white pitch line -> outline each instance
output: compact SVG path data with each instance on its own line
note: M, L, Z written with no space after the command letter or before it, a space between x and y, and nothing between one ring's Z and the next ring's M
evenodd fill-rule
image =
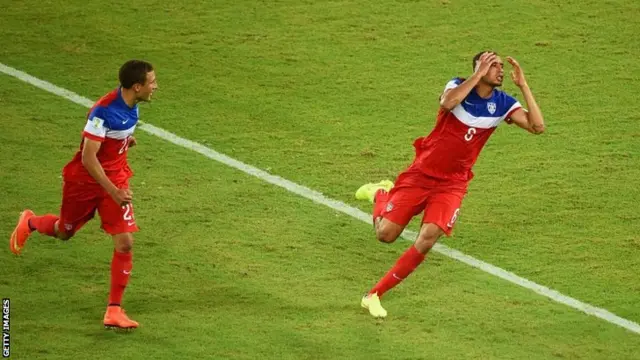
M194 151L211 159L222 163L308 199L351 216L364 222L371 223L371 215L344 203L327 197L321 193L259 169L218 152L206 146L178 136L170 132L147 123L142 123L139 128L144 131L174 144ZM640 324L620 317L604 309L596 307L560 293L488 263L482 261L442 244L436 244L432 250L515 284L531 290L550 299L629 330L640 335ZM91 107L94 102L89 99L18 70L0 63L0 72L1 72L30 84L48 92L62 97L82 106ZM401 236L413 242L417 234L411 231L405 231Z

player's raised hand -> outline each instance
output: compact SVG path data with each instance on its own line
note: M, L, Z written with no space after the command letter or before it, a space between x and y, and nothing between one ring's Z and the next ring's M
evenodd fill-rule
M507 61L512 65L513 69L510 74L512 79L516 86L521 87L526 86L527 84L524 73L518 62L513 58L509 56L508 58L507 56Z
M482 77L486 75L493 64L496 61L497 55L489 52L484 52L480 57L476 63L475 73Z
M115 202L120 205L124 205L130 202L131 202L133 194L131 190L127 189L123 189L119 188L114 192L111 195Z

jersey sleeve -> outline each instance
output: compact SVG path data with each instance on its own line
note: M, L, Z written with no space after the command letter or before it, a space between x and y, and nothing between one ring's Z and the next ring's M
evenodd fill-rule
M450 89L452 89L456 87L461 84L464 80L464 79L456 77L448 82L445 86L444 90L442 91L444 92Z
M90 112L88 119L83 132L83 136L93 140L102 142L105 138L107 130L109 129L108 124L106 111L102 107L97 107Z
M503 118L504 120L507 124L511 124L513 122L510 117L517 110L522 108L522 106L518 100L517 100L513 97L507 94L505 94L505 103L506 101L505 107L507 110Z

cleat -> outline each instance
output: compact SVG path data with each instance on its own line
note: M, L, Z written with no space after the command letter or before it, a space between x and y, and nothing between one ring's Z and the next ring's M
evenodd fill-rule
M377 294L373 293L374 294L368 294L364 296L361 301L361 307L368 309L371 315L376 318L384 318L387 316L387 312L381 305L380 300Z
M30 235L32 231L29 226L29 219L35 215L31 210L27 209L21 213L17 224L11 236L10 241L10 249L13 254L19 255L26 242Z
M356 199L361 200L368 200L372 203L374 203L374 197L378 190L382 189L386 191L390 191L394 184L389 180L384 180L377 183L369 183L362 186L356 191L355 195Z
M129 330L137 328L139 325L139 323L128 318L124 310L119 306L108 306L104 318L103 323L106 329Z

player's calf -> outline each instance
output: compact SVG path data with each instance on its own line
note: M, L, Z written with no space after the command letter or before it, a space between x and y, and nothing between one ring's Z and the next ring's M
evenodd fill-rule
M122 233L113 235L114 249L111 267L111 284L109 298L109 307L115 306L119 307L121 305L124 292L127 286L132 271L133 261L133 255L131 250L133 245L133 237L131 233Z
M420 232L414 244L415 248L422 254L427 254L430 250L435 244L441 236L445 234L443 230L437 225L432 223L427 223L422 225Z

